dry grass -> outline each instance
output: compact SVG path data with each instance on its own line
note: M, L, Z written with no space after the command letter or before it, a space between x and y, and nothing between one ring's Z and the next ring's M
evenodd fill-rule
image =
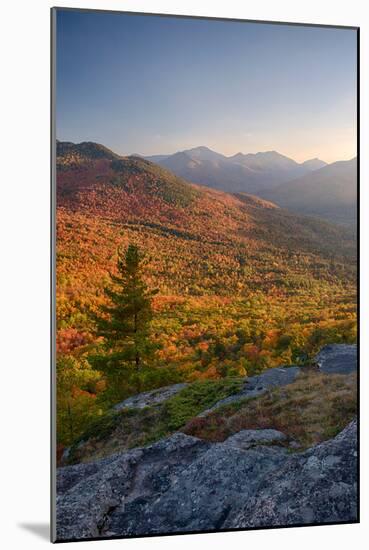
M357 395L356 374L348 375L328 375L312 372L308 372L303 374L291 385L273 390L258 398L252 399L223 407L204 418L195 418L189 421L183 430L186 434L193 435L211 441L222 441L232 434L244 429L273 428L281 431L298 442L305 448L335 436L340 431L350 422L357 412Z

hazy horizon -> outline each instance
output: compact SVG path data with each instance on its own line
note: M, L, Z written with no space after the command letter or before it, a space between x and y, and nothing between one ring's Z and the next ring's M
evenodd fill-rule
M136 154L147 156L159 154L167 155L202 145L228 156L241 152L254 153L274 150L300 163L316 157L328 163L352 159L356 153L356 31L348 29L298 26L130 15L117 13L67 11L59 9L57 19L57 136L62 141L92 141L100 143L123 155Z
M311 157L300 160L295 159L293 156L283 152L275 150L263 150L247 151L237 150L230 154L226 154L221 151L213 149L204 144L191 146L186 149L177 150L169 153L165 152L148 153L148 154L139 151L123 152L119 151L113 148L107 147L114 152L122 156L133 156L138 155L146 158L149 157L161 156L168 157L176 153L186 152L193 149L197 149L201 147L204 147L212 151L220 154L229 159L239 153L244 154L273 153L277 153L301 164L307 161L318 159L329 164L336 162L353 160L357 155L347 158L342 158L327 162L323 157ZM57 138L57 141L64 142L70 142L79 145L84 142L96 143L103 146L108 147L103 143L87 139L77 142L70 139L61 139Z

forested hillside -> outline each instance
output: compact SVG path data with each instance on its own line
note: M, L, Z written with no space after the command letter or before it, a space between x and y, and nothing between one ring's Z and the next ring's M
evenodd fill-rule
M59 409L59 443L68 445L95 418L116 401L132 394L135 390L128 379L120 387L120 393L110 396L108 378L92 365L91 356L99 352L102 340L96 333L96 317L110 301L103 287L111 285L111 275L117 274L117 251L133 244L146 256L142 276L147 288L156 292L152 299L152 315L150 338L156 348L140 388L144 390L176 382L252 375L272 366L305 362L325 343L355 341L356 297L355 244L348 230L322 221L289 213L274 204L251 195L241 194L233 195L188 183L165 169L139 157L121 157L94 143L75 144L58 142L57 148L57 326Z

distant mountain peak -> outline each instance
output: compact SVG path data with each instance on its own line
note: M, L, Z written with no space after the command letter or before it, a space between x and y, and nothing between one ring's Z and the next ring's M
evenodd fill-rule
M269 151L261 152L257 153L258 155L277 156L285 156L274 150L267 150Z
M214 152L214 151L210 149L210 148L206 146L201 145L199 146L198 146L191 148L185 151L189 152L198 151Z
M249 153L248 156L267 157L278 157L289 158L275 150L268 150L266 151L260 151L256 153Z
M191 159L203 161L212 161L223 160L227 158L220 153L217 152L207 147L202 145L203 146L198 146L190 149L184 150L183 153L187 154Z
M302 166L309 169L310 170L317 170L327 166L326 162L316 157L315 158L309 159L300 164Z

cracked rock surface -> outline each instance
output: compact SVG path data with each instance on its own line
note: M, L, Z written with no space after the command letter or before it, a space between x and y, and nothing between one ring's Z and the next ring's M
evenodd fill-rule
M356 519L356 422L354 421L335 438L313 447L302 453L291 454L281 443L286 440L283 433L272 430L244 430L220 443L209 443L193 437L177 433L148 447L131 450L93 463L61 468L58 475L60 491L57 504L59 540L116 535L137 535L219 529L347 521Z
M276 525L287 525L311 523L323 523L347 521L355 521L357 517L357 470L356 466L357 454L357 421L353 421L335 438L314 447L303 453L290 457L284 464L262 480L252 498L248 499L240 510L234 509L223 526L240 528Z

